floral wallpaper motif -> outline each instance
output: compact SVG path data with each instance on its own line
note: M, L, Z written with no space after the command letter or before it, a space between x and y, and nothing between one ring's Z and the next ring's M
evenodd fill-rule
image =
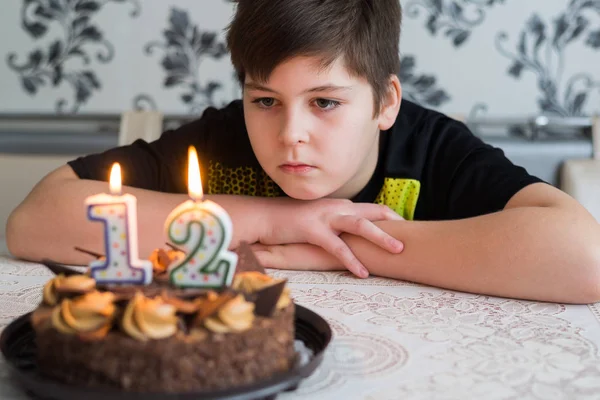
M60 99L56 101L56 110L60 112L76 112L92 95L94 91L101 89L101 82L93 68L91 52L96 48L95 59L101 63L109 63L114 57L114 46L104 38L103 30L93 23L93 19L108 2L123 3L132 3L131 17L136 17L139 13L139 3L135 0L23 0L21 17L23 29L34 39L42 39L47 35L51 24L59 25L64 36L51 41L47 48L37 47L30 51L25 61L19 61L20 56L15 52L8 53L7 65L17 73L24 89L30 95L36 95L42 86L49 85L56 88L63 84L70 85L74 92L72 100ZM80 59L79 67L73 67L69 60Z
M499 3L504 3L505 0L461 0L457 1L439 0L411 0L406 3L405 8L405 15L410 18L418 18L422 9L428 14L425 27L431 35L441 34L450 39L455 47L459 47L463 45L471 35L474 28L483 23L486 15L485 9Z
M415 71L416 67L416 61L413 55L401 57L401 66L399 74L399 78L402 83L403 93L403 97L414 102L424 105L437 107L449 101L450 97L446 91L436 86L436 82L437 78L433 75L421 74Z
M226 44L217 37L218 32L201 30L198 25L192 22L188 13L184 10L172 7L169 19L169 27L163 31L164 41L149 42L144 49L147 55L153 55L153 51L157 48L163 50L165 54L161 61L161 65L166 75L162 85L167 89L184 88L180 98L190 114L197 114L208 106L217 106L213 96L222 86L221 82L210 78L202 80L199 74L199 67L204 58L208 57L218 60L224 58L227 54ZM152 105L156 102L146 95L141 95L136 98L135 102L139 105L142 99L148 100Z
M541 95L538 99L539 109L547 114L564 117L584 115L582 111L592 91L596 90L600 92L600 76L594 77L590 74L580 73L567 77L564 76L565 65L567 61L566 48L580 41L591 50L598 51L600 47L600 1L588 0L571 0L565 10L551 23L544 21L537 13L532 15L519 36L515 51L509 51L503 45L509 38L509 34L505 32L498 33L496 44L498 51L513 61L507 73L515 79L522 79L525 72L533 72L537 78L537 85ZM596 17L596 22L592 22L592 17Z
M1 78L11 84L0 100L0 109L50 113L118 113L129 108L153 108L169 113L198 115L207 106L220 106L239 96L240 92L227 53L223 30L228 23L235 5L229 0L194 4L180 0L167 0L152 8L139 0L16 0L3 6L4 26L12 24L23 37L0 45L0 51L6 61L0 67ZM524 3L514 0L400 0L404 10L404 38L402 44L400 77L405 98L429 107L453 114L477 115L544 114L563 117L587 115L600 112L600 69L593 67L600 64L600 0L534 0ZM124 21L127 28L112 29L112 19ZM421 43L425 40L437 42L434 49ZM514 14L515 18L507 21L506 16Z

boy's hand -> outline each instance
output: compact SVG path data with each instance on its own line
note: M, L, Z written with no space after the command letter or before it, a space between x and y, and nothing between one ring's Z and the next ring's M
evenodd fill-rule
M365 238L384 249L392 253L400 253L403 249L403 244L376 226L372 221L391 220L404 220L387 206L365 203L354 203L349 200L339 199L322 199L311 201L305 201L289 199L278 199L278 205L270 212L269 230L266 235L261 236L260 243L268 245L274 245L296 243L307 243L321 247L340 261L342 265L359 277L368 277L368 271L356 257L339 235L343 233L348 233Z

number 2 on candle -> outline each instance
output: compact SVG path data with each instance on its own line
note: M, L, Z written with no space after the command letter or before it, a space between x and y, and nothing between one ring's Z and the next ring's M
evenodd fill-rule
M237 262L237 254L227 251L230 240L229 233L223 223L223 219L213 213L214 210L209 210L201 207L187 208L176 214L168 227L168 237L172 242L180 247L186 252L186 256L170 269L170 280L175 286L185 287L219 288L230 284Z

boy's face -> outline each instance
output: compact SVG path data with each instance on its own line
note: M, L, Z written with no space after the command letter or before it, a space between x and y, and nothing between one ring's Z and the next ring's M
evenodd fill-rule
M245 119L250 141L256 157L267 174L292 198L311 200L325 197L350 198L357 194L368 182L377 164L379 131L388 127L382 127L378 118L373 118L373 94L370 84L364 79L351 76L346 69L342 60L337 60L327 69L320 68L317 57L296 57L279 65L272 73L267 82L261 83L246 75L243 98Z

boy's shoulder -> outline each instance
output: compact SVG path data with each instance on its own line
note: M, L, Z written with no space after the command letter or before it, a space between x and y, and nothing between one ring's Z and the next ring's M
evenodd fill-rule
M416 140L427 138L434 138L445 134L449 131L459 132L475 138L481 142L469 129L464 123L443 113L418 104L409 100L403 99L401 105L400 110L395 123L390 130L394 133L401 133L406 138Z
M220 108L212 106L205 109L200 117L184 125L173 131L167 132L162 135L171 135L171 140L176 141L190 142L196 145L203 155L217 162L228 164L250 165L255 166L257 162L248 137L244 117L242 100L235 100Z
M385 144L382 156L384 181L389 187L384 189L391 193L397 198L406 197L403 207L411 205L417 219L446 219L463 218L500 210L515 193L530 183L540 182L540 180L528 174L526 170L514 164L507 159L502 150L489 145L476 135L463 123L439 112L431 110L409 101L404 100L394 126L383 134L382 140Z
M244 120L243 106L241 100L235 100L227 104L220 107L210 106L205 109L199 117L178 128L176 131L180 136L182 132L192 131L198 134L207 136L230 137L234 137L246 135L246 128Z
M432 161L440 157L453 159L457 163L468 153L480 148L488 148L489 146L473 133L465 124L442 113L425 107L408 100L403 99L399 113L394 124L388 131L384 132L386 145L386 150L389 170L397 169L397 173L413 175L420 175L427 166L432 166Z

